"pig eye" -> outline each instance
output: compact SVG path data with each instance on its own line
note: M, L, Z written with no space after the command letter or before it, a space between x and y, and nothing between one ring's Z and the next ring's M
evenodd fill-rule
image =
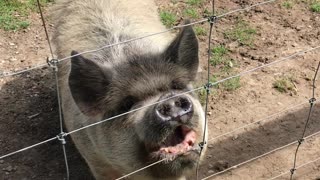
M186 87L184 84L178 81L172 81L171 86L172 89L181 90L185 89Z
M137 99L135 97L131 96L127 96L126 99L125 97L122 103L122 108L120 108L124 111L127 111L131 109L134 104L136 103Z

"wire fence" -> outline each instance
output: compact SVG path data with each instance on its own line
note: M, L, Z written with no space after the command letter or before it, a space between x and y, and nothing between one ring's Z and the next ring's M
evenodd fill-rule
M50 66L52 67L56 82L56 88L59 107L59 111L60 133L56 136L16 151L0 156L0 159L2 159L41 145L58 139L62 145L65 162L67 179L69 179L69 168L67 155L65 147L66 143L65 137L69 135L77 132L100 124L137 111L185 94L205 89L206 91L205 123L207 126L207 107L210 88L218 84L237 77L243 76L261 69L267 67L286 61L293 59L306 53L320 49L320 45L315 47L311 47L306 49L281 58L260 66L240 72L240 73L220 80L215 82L210 82L210 69L208 69L208 75L207 83L202 86L193 89L162 100L142 107L99 121L68 132L65 132L63 128L63 121L60 96L59 87L57 76L58 68L58 63L80 55L96 52L108 48L119 45L169 32L175 29L202 23L209 22L210 26L210 32L208 38L208 68L211 67L209 63L211 54L210 49L212 29L216 23L218 19L229 15L235 13L243 11L247 11L255 7L267 4L277 0L270 0L257 3L247 7L238 9L219 15L215 16L214 7L214 0L212 2L213 9L212 10L212 16L188 24L176 26L161 32L150 34L101 47L97 49L86 51L70 56L59 59L55 59L54 56L43 16L39 0L37 0L38 5L43 24L44 30L46 34L52 59L46 63L22 70L14 72L4 73L0 78L10 77L39 68ZM299 148L303 141L311 137L318 135L320 132L315 133L306 137L305 134L315 101L315 83L319 69L320 64L319 62L313 81L313 95L309 102L310 104L310 108L303 133L301 138L299 139L294 158L294 164L292 169L286 173L291 172L291 179L292 179L294 172L298 169L318 160L318 159L309 162L296 167L296 160ZM222 134L211 139L208 142L221 137L226 136L239 130L249 126L271 118L298 107L307 104L305 102L290 107L262 119L235 129L229 132ZM295 141L284 146L275 149L269 152L256 157L204 178L207 179L238 167L287 147L296 143ZM167 161L167 159L163 159L153 163L119 178L117 179L123 179L157 164ZM204 134L202 143L199 147L201 152L203 147L208 143L205 140L205 134ZM276 176L279 177L285 174L285 173ZM198 167L197 169L197 179L198 177ZM203 132L207 132L205 128Z
M238 164L230 167L224 170L214 174L208 176L202 179L203 180L205 180L222 174L233 169L235 169L241 166L249 163L256 160L271 154L288 147L297 143L296 142L295 140L294 142L292 142L283 146L276 148L268 152L245 161ZM306 137L303 139L309 139L309 138L318 136L320 133L320 131L317 132ZM308 164L313 162L314 161L309 161ZM281 174L281 176L283 175L285 174Z

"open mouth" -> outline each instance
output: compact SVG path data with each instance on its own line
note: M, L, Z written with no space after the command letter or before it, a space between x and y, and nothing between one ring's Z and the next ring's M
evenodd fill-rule
M175 131L171 134L162 142L160 144L152 154L153 157L156 157L162 159L166 158L168 160L173 160L179 156L185 156L195 150L196 134L196 132L190 128L189 128L185 126L179 126L174 130Z

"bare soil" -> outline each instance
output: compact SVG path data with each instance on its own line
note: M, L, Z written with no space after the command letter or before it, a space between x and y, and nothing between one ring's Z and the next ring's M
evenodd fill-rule
M241 77L240 81L241 87L233 91L226 91L221 88L213 90L210 99L208 118L209 138L207 155L200 168L200 177L203 178L287 144L298 140L302 133L309 109L308 101L312 94L312 81L320 55L320 51L316 50ZM211 41L213 46L222 45L228 48L228 54L236 63L231 74L269 63L299 51L320 45L320 14L311 12L307 3L294 1L294 6L288 9L282 6L283 0L254 8L249 11L235 13L219 19L215 25ZM51 68L45 67L14 76L0 79L0 156L55 136L59 133L59 121L54 77ZM0 74L15 71L44 63L49 55L49 50L41 23L39 15L33 12L29 17L32 23L28 29L16 32L9 32L0 30ZM25 179L65 179L65 170L61 145L58 141L54 141L0 160L0 179L8 180ZM268 179L292 168L296 144L263 157L209 179L244 179ZM93 179L87 166L68 137L67 151L71 175L71 179ZM252 45L242 45L225 37L224 32L235 28L238 19L246 21L252 27L256 29ZM299 152L297 162L298 166L320 157L320 139L318 135L304 141ZM296 171L294 179L320 179L320 160ZM216 5L217 12L221 14L230 10L248 6L258 2L252 0L248 1L238 0L225 1L217 0ZM207 68L207 36L202 35L198 37L200 42L201 71L197 85L204 84ZM173 3L168 0L157 0L160 9L165 9L174 13L179 17L183 17L183 10L188 7L184 1L177 1ZM273 87L273 83L282 76L294 77L294 89L282 94ZM306 134L309 135L320 131L320 105L315 105ZM305 104L241 129L222 137L218 136L303 102ZM205 1L195 9L202 15L206 8L210 11L211 5L209 1ZM217 67L211 66L212 74L222 71ZM209 24L205 23L201 25L208 32ZM289 179L288 173L278 179ZM320 96L319 88L316 88L316 97ZM184 18L180 18L177 23L181 22ZM49 29L53 28L49 22Z

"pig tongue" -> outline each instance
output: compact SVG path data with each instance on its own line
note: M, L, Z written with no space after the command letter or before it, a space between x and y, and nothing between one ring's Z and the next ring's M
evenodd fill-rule
M195 142L196 138L196 133L194 131L190 131L186 133L185 136L184 140L180 143L173 146L163 147L161 147L159 151L162 153L168 153L174 155L175 155L183 154L190 150L193 146Z

